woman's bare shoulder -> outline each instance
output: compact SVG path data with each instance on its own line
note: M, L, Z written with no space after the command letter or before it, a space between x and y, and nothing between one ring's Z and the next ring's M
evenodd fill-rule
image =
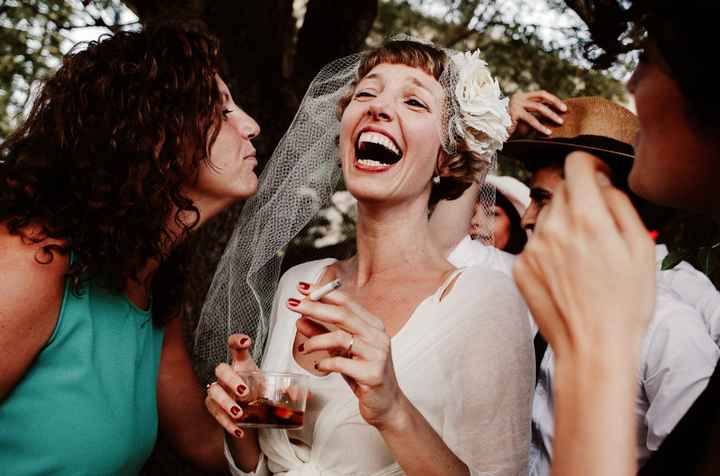
M0 295L0 348L6 349L12 348L13 352L0 360L0 401L8 393L21 378L36 356L51 336L56 324L64 290L64 277L69 265L68 257L58 252L63 243L58 240L33 241L32 237L37 230L30 229L23 235L10 234L6 226L0 224L0 272L3 278L3 289Z
M62 251L65 245L64 240L43 237L40 225L32 225L22 229L17 234L11 233L5 224L0 223L0 269L5 277L9 277L9 272L13 275L22 275L27 274L31 275L41 283L45 280L53 281L66 273L69 265L69 256Z

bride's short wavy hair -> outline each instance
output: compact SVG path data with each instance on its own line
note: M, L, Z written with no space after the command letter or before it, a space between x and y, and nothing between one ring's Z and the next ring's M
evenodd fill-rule
M381 46L363 53L358 69L356 77L349 86L347 91L338 102L337 112L339 120L352 98L358 83L377 66L381 64L398 64L420 69L440 82L443 75L454 74L454 71L447 71L451 60L444 51L429 44L407 40L392 40ZM449 155L443 167L444 172L441 176L440 184L433 183L429 203L431 207L441 200L453 200L459 198L470 185L484 176L487 171L488 164L486 159L473 151L465 138L458 134L454 134L453 140L456 144L455 153Z

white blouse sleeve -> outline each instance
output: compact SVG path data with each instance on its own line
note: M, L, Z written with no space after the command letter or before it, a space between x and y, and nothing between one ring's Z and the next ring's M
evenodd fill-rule
M472 475L513 476L527 473L531 420L531 410L534 381L534 356L527 309L512 281L502 273L471 267L445 299L454 299L449 311L453 314L441 317L459 323L446 337L443 346L447 353L447 387L445 391L445 414L442 437L455 454L469 466Z

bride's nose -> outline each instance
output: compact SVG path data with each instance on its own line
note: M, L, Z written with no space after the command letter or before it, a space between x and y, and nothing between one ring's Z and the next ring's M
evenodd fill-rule
M393 116L392 110L387 103L382 97L379 96L374 98L370 104L369 103L367 114L375 120L382 121L388 121L392 120Z

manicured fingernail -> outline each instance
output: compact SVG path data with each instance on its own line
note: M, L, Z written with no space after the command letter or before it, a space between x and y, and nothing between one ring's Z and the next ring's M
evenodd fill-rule
M298 351L300 352L304 352L304 343L303 343L298 346Z
M291 307L296 307L300 304L300 300L294 298L290 298L289 300L288 298L288 305Z
M310 289L310 284L305 282L300 282L299 284L299 288L304 291L306 291Z
M561 118L557 118L559 119L559 123L562 124L564 123L564 120Z
M244 394L247 389L246 385L240 384L237 386L237 390L238 394Z
M238 416L239 412L240 412L240 408L236 406L232 406L234 407L231 407L231 412L233 416Z
M241 438L243 437L243 433L242 430L238 429L237 428L234 432L234 434L237 438Z
M547 135L549 135L553 132L550 129L546 128L545 127L544 132Z
M562 104L561 105L561 110L563 111L567 111L568 109L568 108L564 103Z

